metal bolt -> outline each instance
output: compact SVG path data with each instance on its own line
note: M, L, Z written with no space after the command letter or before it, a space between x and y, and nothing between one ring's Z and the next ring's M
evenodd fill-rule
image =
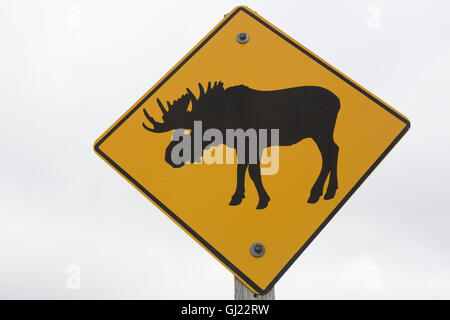
M258 258L264 255L265 251L265 247L262 243L258 243L259 242L252 244L252 246L250 248L250 252L254 257Z
M247 33L243 32L242 32L238 34L236 38L239 43L244 44L248 42L249 40L249 35Z

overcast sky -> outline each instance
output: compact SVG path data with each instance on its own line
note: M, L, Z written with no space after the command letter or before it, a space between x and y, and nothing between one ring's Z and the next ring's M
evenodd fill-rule
M413 128L276 285L276 299L343 298L450 298L450 217L448 188L450 153L450 106L447 98L450 69L450 2L444 0L424 1L353 0L343 1L80 1L22 1L2 0L0 6L0 298L44 298L233 299L233 275L107 165L92 150L93 141L156 82L236 5L245 4L411 119Z

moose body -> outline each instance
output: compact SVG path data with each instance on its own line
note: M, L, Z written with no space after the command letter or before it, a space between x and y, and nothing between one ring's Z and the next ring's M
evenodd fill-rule
M235 86L224 89L222 82L213 84L209 83L206 92L200 83L199 86L200 94L198 98L188 89L186 94L172 104L168 103L168 110L157 100L160 108L163 113L163 123L156 122L144 108L144 113L147 119L153 124L153 129L143 123L144 128L153 132L163 132L180 129L194 129L194 121L201 121L204 130L211 129L217 129L225 136L227 129L258 130L265 129L270 130L277 129L279 134L278 142L267 140L265 147L276 146L291 146L306 138L312 138L320 150L322 158L322 166L321 171L311 190L308 203L316 203L322 195L325 182L329 174L330 177L324 199L333 199L338 188L337 173L338 147L333 138L335 124L340 105L338 97L328 90L317 86L304 86L271 91L254 90L244 85ZM261 154L263 150L259 148L256 162L249 161L250 146L246 145L245 149L246 159L237 163L237 185L229 205L239 205L245 197L244 181L247 168L258 192L259 198L257 209L262 209L268 206L270 199L262 183L260 165ZM166 161L175 168L183 166L173 162L170 155L177 141L172 141L166 149ZM237 148L235 141L225 141L228 147ZM202 156L193 152L192 156L193 162ZM205 143L202 151L214 145ZM192 111L187 110L189 103L192 103Z

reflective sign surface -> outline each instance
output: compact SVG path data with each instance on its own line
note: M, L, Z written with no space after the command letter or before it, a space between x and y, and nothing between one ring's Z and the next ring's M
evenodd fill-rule
M290 38L248 8L238 7L231 12L191 51L96 141L94 151L255 292L263 293L270 289L407 131L410 124L405 117Z

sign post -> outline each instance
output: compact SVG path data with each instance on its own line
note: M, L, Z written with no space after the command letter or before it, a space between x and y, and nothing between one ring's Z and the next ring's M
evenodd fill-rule
M234 279L234 296L235 300L275 300L275 287L273 287L265 294L257 294L252 291L245 285L235 276Z
M241 282L260 298L273 296L273 286L324 228L411 127L407 118L254 12L246 7L237 7L231 12L146 93L94 143L95 152L240 280L236 280L236 297L250 297Z

